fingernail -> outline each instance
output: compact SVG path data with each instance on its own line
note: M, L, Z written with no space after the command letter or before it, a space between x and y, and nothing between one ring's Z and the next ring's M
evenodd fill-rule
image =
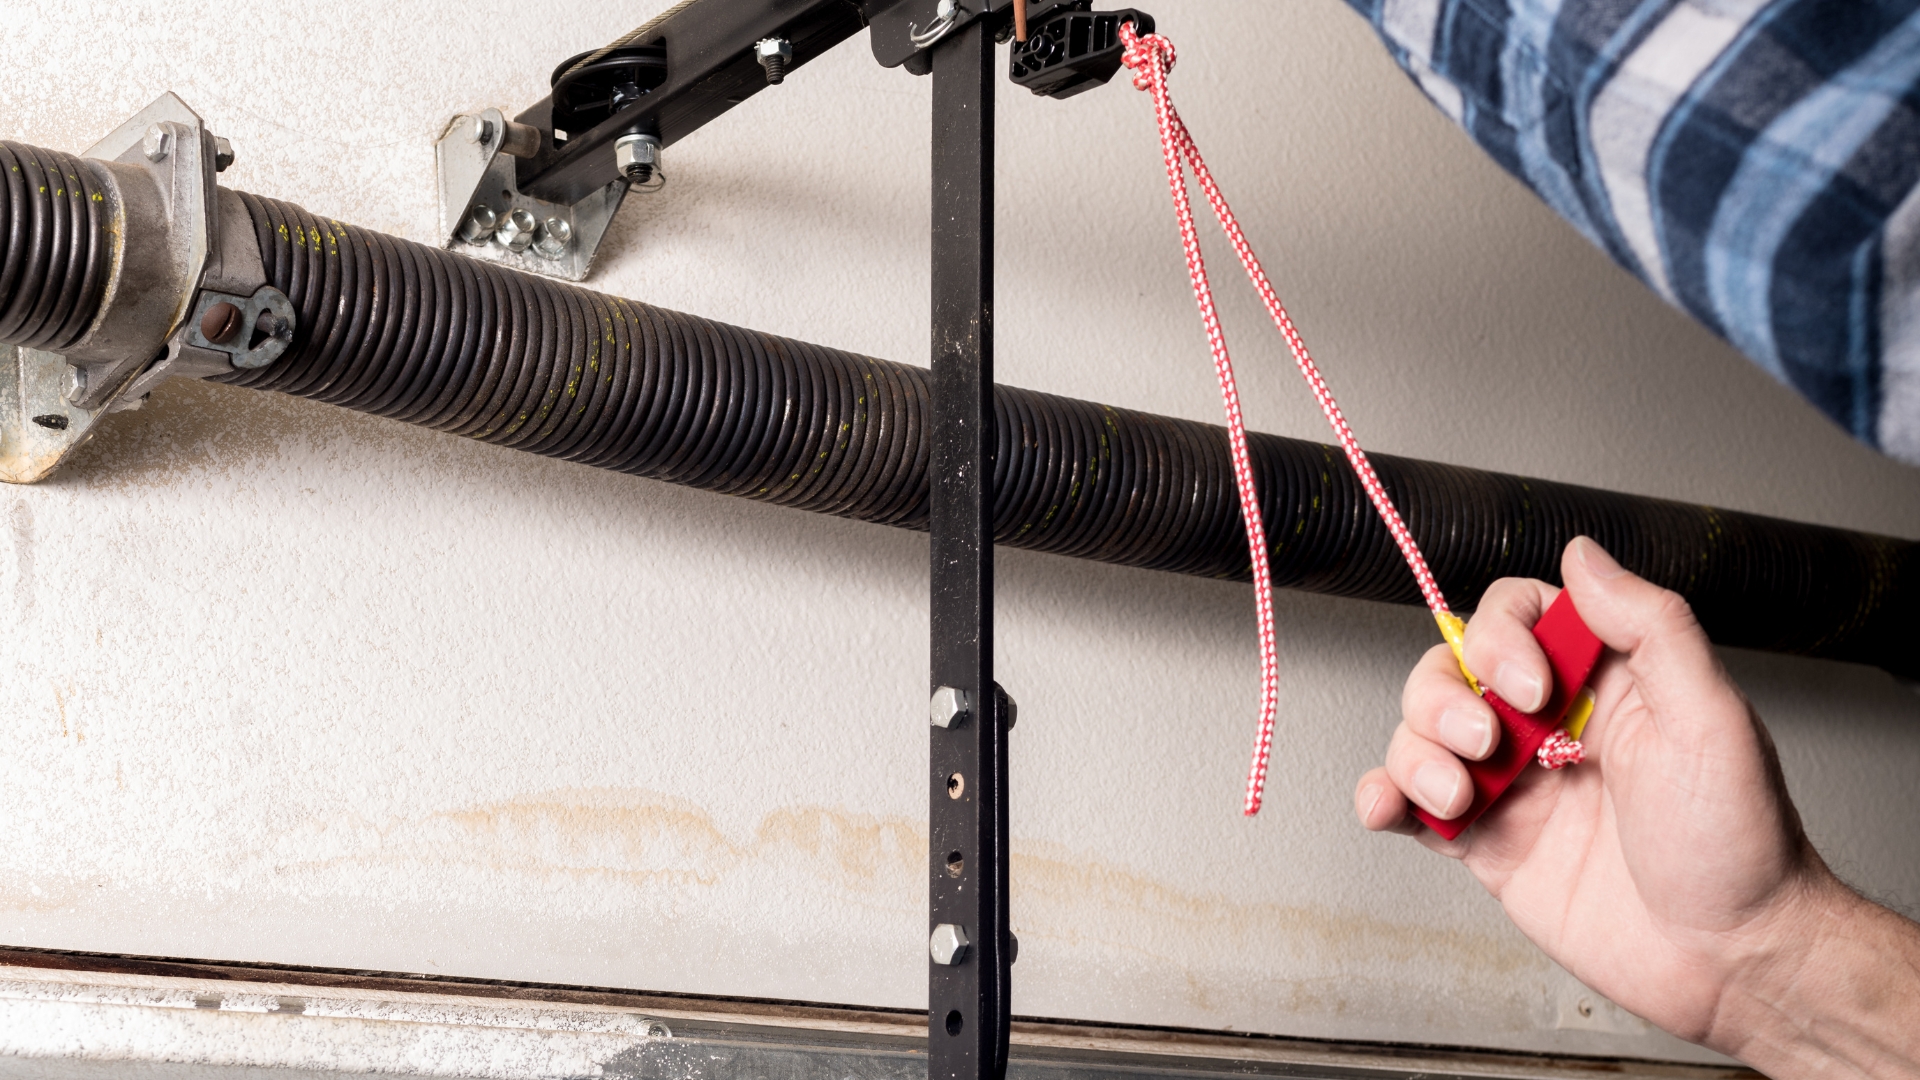
M1384 789L1378 785L1369 785L1362 789L1359 800L1361 804L1360 819L1364 825L1370 825L1373 813L1384 794Z
M1439 719L1438 730L1443 742L1457 752L1473 760L1482 760L1492 748L1493 736L1493 718L1478 709L1454 708L1445 711Z
M1598 577L1608 579L1616 578L1626 573L1625 569L1615 560L1596 542L1589 538L1579 537L1574 541L1583 565L1588 571Z
M1412 778L1413 796L1431 813L1443 819L1452 816L1453 802L1458 792L1459 781L1457 772L1435 762L1429 762L1418 769Z
M1499 695L1515 708L1525 713L1532 713L1544 705L1545 687L1537 677L1515 663L1508 661L1500 664L1494 674L1492 682Z

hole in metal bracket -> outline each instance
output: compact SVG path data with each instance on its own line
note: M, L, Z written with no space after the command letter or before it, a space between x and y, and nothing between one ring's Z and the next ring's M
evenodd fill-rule
M965 787L965 781L963 775L957 772L950 775L947 780L947 792L950 799L960 799L964 793Z

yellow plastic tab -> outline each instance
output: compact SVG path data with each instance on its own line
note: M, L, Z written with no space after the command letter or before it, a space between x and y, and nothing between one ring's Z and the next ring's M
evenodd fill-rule
M1451 649L1462 674L1475 693L1484 696L1485 692L1464 662L1464 644L1465 622L1450 612L1436 612L1434 617L1444 638Z
M1569 707L1563 727L1573 739L1580 739L1585 726L1591 717L1596 703L1595 696L1591 688L1582 688Z

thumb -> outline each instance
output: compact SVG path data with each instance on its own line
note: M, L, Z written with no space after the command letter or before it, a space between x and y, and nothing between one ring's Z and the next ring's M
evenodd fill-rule
M1643 696L1656 711L1670 716L1684 715L1722 703L1731 683L1685 599L1626 570L1595 541L1583 536L1572 541L1563 553L1562 576L1577 612L1598 638L1611 649L1628 655L1628 665Z

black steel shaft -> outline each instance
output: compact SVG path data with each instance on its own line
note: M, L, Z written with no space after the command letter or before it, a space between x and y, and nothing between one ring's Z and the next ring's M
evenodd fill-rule
M931 460L930 464L931 690L957 689L971 705L970 716L948 727L930 727L930 933L956 926L967 945L959 957L930 956L929 1080L996 1079L1004 1074L1009 1013L1006 738L993 676L993 490L995 431L992 348L994 107L994 42L990 30L978 20L937 45L933 56Z

